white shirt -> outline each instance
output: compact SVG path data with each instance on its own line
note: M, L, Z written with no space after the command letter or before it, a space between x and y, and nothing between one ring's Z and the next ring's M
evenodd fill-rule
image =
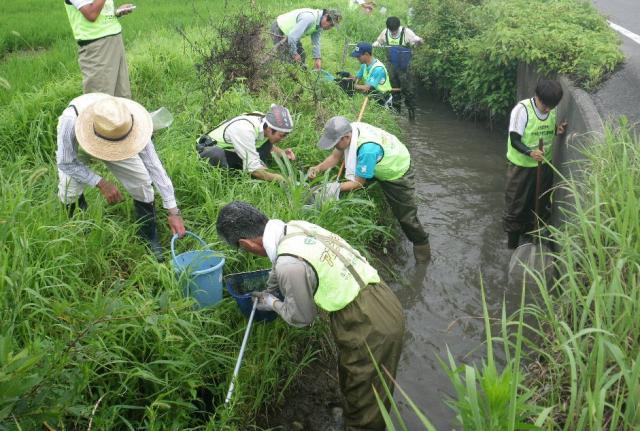
M93 0L69 0L72 5L76 7L78 10L84 6L88 5L93 3Z
M246 121L242 120L234 122L227 127L224 133L224 137L225 141L231 143L234 148L234 152L243 160L243 169L250 173L260 169L267 169L261 160L256 147L258 143L265 141L264 131L263 130L264 120L259 117L250 118ZM259 132L256 136L255 127L259 123Z
M513 132L517 133L521 136L523 136L528 120L528 116L526 108L521 101L511 110L509 129L509 133ZM533 106L535 112L538 118L542 120L546 120L549 114L544 114L540 111L538 109L534 102L533 97L530 100Z
M416 35L412 30L407 27L400 26L396 34L391 33L395 37L399 37L401 30L402 32L403 27L405 31L404 36L405 43L411 46L425 42L422 38ZM373 44L375 47L386 45L386 37L387 29L385 28Z
M57 167L67 175L80 183L95 187L102 178L78 159L78 143L76 139L75 128L77 117L75 110L71 107L67 107L59 118L57 130ZM150 141L138 155L146 168L152 182L157 189L162 199L164 208L168 209L177 207L173 186L156 152L153 142Z

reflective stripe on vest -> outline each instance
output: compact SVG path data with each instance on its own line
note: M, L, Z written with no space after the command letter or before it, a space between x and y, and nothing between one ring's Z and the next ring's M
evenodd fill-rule
M382 93L386 93L391 91L392 89L390 81L388 72L384 64L377 59L376 58L369 68L365 64L365 69L363 75L362 81L366 83L370 76L376 68L382 68L385 73L385 78L384 82L373 87L378 91Z
M312 13L314 16L314 25L310 26L304 31L303 36L307 36L312 34L319 30L318 26L323 10L319 9L304 8L300 9L297 9L279 16L276 19L278 26L284 35L289 35L296 25L300 14L305 13Z
M405 33L405 29L404 27L400 27L400 33L398 37L396 38L393 37L390 30L386 30L386 44L390 46L405 46L405 38L404 40Z
M221 124L208 134L211 139L216 142L218 147L227 150L233 150L233 144L225 139L225 134L228 127L232 124L239 121L248 122L247 126L252 128L255 134L255 143L256 149L264 145L266 141L261 138L263 129L262 126L265 113L254 112L252 113L246 113L232 119Z
M314 301L319 308L329 312L341 310L356 298L360 290L369 284L380 283L380 278L377 272L358 251L353 248L341 237L314 224L298 220L287 223L286 234L277 245L277 255L292 255L303 259L312 266L317 276L318 284L314 297Z
M115 14L115 9L113 0L106 0L104 5L97 19L93 22L87 20L84 16L69 0L65 0L65 6L74 37L78 41L90 41L113 35L120 33L122 29Z
M546 120L539 119L535 111L533 104L533 98L519 102L526 108L527 114L527 122L522 139L522 143L530 149L533 150L538 148L540 138L543 138L545 157L549 162L552 158L552 148L555 137L556 121L556 108L552 109L549 113ZM507 146L507 157L509 161L515 165L525 167L537 167L537 161L525 154L519 153L511 144L511 140L509 136Z
M365 123L355 122L351 125L356 128L358 133L356 142L358 148L366 143L374 143L380 145L383 150L383 157L376 165L374 173L374 177L381 181L389 181L399 179L409 170L410 164L410 154L405 145L401 143L397 137L377 127Z

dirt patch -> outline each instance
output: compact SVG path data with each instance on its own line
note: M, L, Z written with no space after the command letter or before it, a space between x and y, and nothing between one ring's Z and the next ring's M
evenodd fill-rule
M283 401L269 412L261 412L257 418L257 425L264 428L282 431L340 431L344 430L342 414L342 399L338 383L336 359L328 355L319 358L306 368L285 392Z

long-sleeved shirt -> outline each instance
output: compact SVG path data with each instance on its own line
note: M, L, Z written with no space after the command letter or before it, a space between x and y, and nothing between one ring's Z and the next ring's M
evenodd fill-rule
M322 29L320 26L320 19L316 19L313 13L309 12L304 12L299 14L296 25L295 26L288 36L289 49L292 56L297 53L297 45L307 29L312 26L317 27L316 31L311 34L312 50L312 55L315 60L321 58L320 37L321 37Z
M266 140L262 127L259 128L260 131L257 136L254 126L254 122L261 121L264 125L264 119L255 118L251 120L245 120L235 121L226 128L224 134L224 139L233 145L234 151L243 162L243 169L250 173L254 172L261 169L267 169L263 163L257 150L257 144Z
M405 32L404 35L404 39L405 43L411 46L424 42L422 38L416 35L412 30L407 27L400 27L394 37L398 37L403 28ZM373 46L382 46L386 45L386 35L388 30L384 29L380 34L378 38L373 42Z
M279 289L283 296L284 300L274 302L274 309L286 322L293 326L301 327L311 324L317 315L318 311L314 300L314 296L318 283L315 272L312 267L303 260L293 256L277 256L277 247L284 236L286 225L282 220L272 219L267 223L263 235L263 245L273 266L266 288L271 291Z
M75 125L77 116L73 107L67 107L59 118L57 129L57 151L56 156L58 168L68 176L81 183L96 187L102 177L95 173L78 159L78 144L75 133ZM168 209L177 207L173 185L164 168L156 152L153 142L150 141L138 155L148 172L152 182L158 191L162 199L164 208Z

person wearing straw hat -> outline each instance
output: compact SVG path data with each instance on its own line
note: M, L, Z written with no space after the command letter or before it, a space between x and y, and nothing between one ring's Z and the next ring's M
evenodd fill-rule
M274 311L291 326L301 327L311 325L321 310L328 314L329 325L338 350L338 365L339 383L345 402L344 420L348 431L365 430L384 431L385 423L371 386L376 388L388 409L391 401L386 397L372 360L389 371L391 378L384 376L392 392L393 382L401 354L405 324L402 307L397 297L366 259L341 237L317 225L301 220L285 221L268 218L258 209L245 202L235 201L223 207L218 216L216 224L218 235L233 247L240 248L253 254L268 257L273 264L266 291L253 293L257 300L257 309ZM283 300L278 299L272 292L279 291Z
M323 134L317 145L321 149L333 151L323 162L309 169L308 177L312 179L321 173L337 165L341 160L345 159L345 176L348 180L340 183L340 192L348 192L362 188L369 182L374 180L379 183L387 201L402 230L412 243L416 262L427 262L431 256L428 233L424 229L417 216L417 208L414 197L415 192L414 177L409 151L397 137L377 127L361 122L351 122L343 116L334 116L326 123Z
M278 50L280 56L282 60L304 64L306 55L300 39L305 36L310 36L312 44L312 53L314 60L314 67L318 70L322 68L320 39L323 31L331 29L341 22L342 16L339 11L331 9L319 9L303 8L294 10L278 16L271 26L272 39Z
M99 92L121 97L131 98L131 93L129 75L122 35L122 28L117 18L132 12L136 8L131 4L123 5L115 9L114 0L64 0L66 10L73 34L78 46L78 62L83 78L83 93Z
M168 214L168 223L172 233L182 236L186 232L175 198L173 186L157 154L151 138L153 127L151 116L143 106L132 100L99 93L89 93L73 99L59 117L57 129L57 164L59 179L58 197L67 206L70 217L78 207L84 210L88 206L83 192L87 186L96 187L110 205L122 201L122 195L116 186L90 169L87 165L91 158L101 160L134 199L134 207L139 226L138 233L148 244L158 260L162 260L162 248L158 238L153 184L158 190Z
M250 173L253 177L268 181L283 181L283 176L267 171L267 163L271 153L275 152L291 160L295 160L295 154L291 148L283 150L277 146L293 129L293 119L288 109L280 105L273 104L266 114L258 112L246 113L223 122L209 133L200 137L197 142L196 147L200 157L207 159L211 165L225 168L242 169Z

